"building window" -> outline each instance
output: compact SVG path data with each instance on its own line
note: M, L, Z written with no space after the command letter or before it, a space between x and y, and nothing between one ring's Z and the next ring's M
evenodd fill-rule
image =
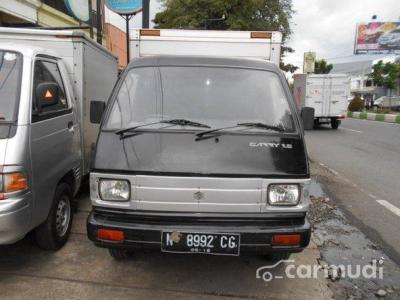
M373 80L366 80L365 85L366 87L370 87L373 86L372 81Z

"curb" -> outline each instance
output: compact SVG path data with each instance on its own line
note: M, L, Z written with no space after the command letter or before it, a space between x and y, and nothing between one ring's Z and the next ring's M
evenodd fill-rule
M386 122L391 123L396 123L400 124L400 114L383 114L377 113L357 112L353 112L349 111L346 115L350 118L361 119L369 120Z

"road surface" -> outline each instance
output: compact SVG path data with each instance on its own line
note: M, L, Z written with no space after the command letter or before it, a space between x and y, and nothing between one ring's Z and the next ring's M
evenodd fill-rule
M348 119L343 121L339 130L332 130L327 126L306 132L306 139L309 156L315 162L330 171L331 175L323 180L325 188L334 199L338 201L343 208L371 239L380 244L386 249L388 254L398 263L400 262L400 125L373 121Z

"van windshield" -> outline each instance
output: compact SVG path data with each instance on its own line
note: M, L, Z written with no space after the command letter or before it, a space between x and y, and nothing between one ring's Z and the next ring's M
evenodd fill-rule
M19 87L21 68L21 55L15 52L3 50L0 50L0 123L3 122L14 121L16 118L16 111L18 102L19 94Z
M287 132L294 132L294 124L291 111L279 77L275 73L261 70L220 67L205 67L191 66L171 67L147 67L131 69L125 77L118 92L106 124L106 129L119 129L169 119L186 119L208 125L212 128L218 128L248 122L258 122L281 127ZM159 124L148 128L156 128L165 127L165 124ZM175 129L174 126L167 127ZM203 130L198 128L192 130ZM255 128L254 130L263 130Z

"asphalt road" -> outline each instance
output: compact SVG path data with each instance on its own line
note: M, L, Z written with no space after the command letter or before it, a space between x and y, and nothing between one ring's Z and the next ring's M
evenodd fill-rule
M322 180L329 195L337 201L351 217L354 223L360 226L371 239L380 244L394 260L400 264L400 125L373 121L348 119L343 121L339 130L333 130L324 126L306 133L306 139L309 156L315 162L330 171L331 176L327 177Z

